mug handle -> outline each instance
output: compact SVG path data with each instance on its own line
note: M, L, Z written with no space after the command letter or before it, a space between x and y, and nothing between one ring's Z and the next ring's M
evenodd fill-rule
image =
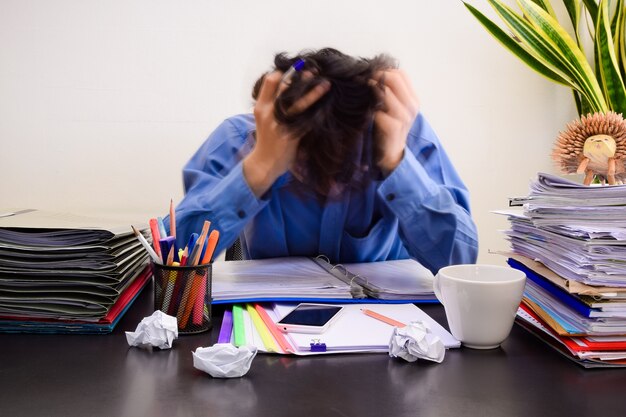
M440 288L439 281L440 281L439 274L436 274L433 280L433 286L434 292L437 298L441 304L443 304L443 300Z

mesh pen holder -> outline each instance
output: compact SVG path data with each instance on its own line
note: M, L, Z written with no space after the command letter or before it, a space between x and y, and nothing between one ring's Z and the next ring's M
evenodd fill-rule
M212 263L198 266L188 266L182 267L153 264L153 273L155 286L154 297L155 309L177 318L179 334L191 334L204 332L210 330L212 326L211 304L212 272Z

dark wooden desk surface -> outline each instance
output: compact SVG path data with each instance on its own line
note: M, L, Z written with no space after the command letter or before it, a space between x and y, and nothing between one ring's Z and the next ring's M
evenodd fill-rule
M489 351L477 351L465 348L449 350L442 364L421 362L409 363L380 354L351 354L311 357L281 357L261 354L256 357L248 374L240 379L215 379L193 368L191 351L200 346L208 346L216 341L218 329L206 334L178 338L172 350L151 352L128 347L123 331L134 329L142 317L151 314L151 290L147 288L121 321L113 334L100 336L78 335L0 335L0 416L166 416L292 416L296 417L357 416L524 416L626 416L626 371L617 369L585 370L559 355L517 326L501 348ZM421 307L438 321L445 323L444 309L436 304Z

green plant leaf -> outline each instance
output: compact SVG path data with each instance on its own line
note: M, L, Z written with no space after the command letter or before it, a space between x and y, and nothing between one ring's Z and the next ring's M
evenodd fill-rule
M626 79L626 6L622 6L622 18L623 22L619 27L619 38L617 50L619 54L620 71L623 79Z
M626 5L624 4L624 0L617 0L617 4L615 6L615 11L611 21L611 29L614 39L614 45L618 66L622 79L626 81L625 64L625 60L626 56L625 52L625 40L624 36L626 35L625 31L626 27Z
M556 20L556 15L549 1L547 0L530 0L532 1L539 6L545 11L555 18Z
M592 69L584 54L578 47L576 43L557 21L540 7L529 0L518 0L518 3L531 23L533 27L551 49L556 50L561 60L564 64L572 69L572 74L579 83L582 89L582 93L588 98L595 111L607 112L608 108L601 89L596 79Z
M559 52L548 43L532 26L527 20L518 15L511 9L499 0L487 0L496 12L505 22L516 38L520 39L520 45L529 53L559 74L563 76L573 88L582 91L573 74L573 68L571 64L560 56Z
M611 33L616 34L617 32L618 25L620 24L621 20L622 6L622 0L617 0L616 3L617 3L614 8L615 11L610 19L611 25L610 23L610 27Z
M590 15L592 22L596 22L597 18L598 8L598 6L595 0L582 0L582 1L585 5Z
M626 114L626 92L620 70L615 51L615 46L611 30L608 0L601 0L599 5L598 18L596 22L596 31L595 50L605 96L608 102L610 109L622 114Z
M561 52L547 36L537 29L526 19L518 15L509 7L499 0L488 0L489 4L493 7L497 14L501 17L517 38L519 38L523 47L530 53L549 67L563 76L569 83L571 87L581 93L594 111L599 111L604 108L603 104L604 98L598 97L594 89L589 87L589 80L585 81L585 78L576 67L573 62L561 53ZM598 85L597 94L602 95L601 90ZM538 6L533 6L545 13ZM598 84L594 78L592 82Z
M580 9L579 0L562 0L565 6L573 27L576 38L577 43L582 50L584 50L582 44L580 37L579 29L580 15Z
M555 71L528 52L515 40L478 10L468 3L464 2L466 7L492 36L498 40L501 44L535 71L549 79L560 84L567 85L571 85L571 83L565 79Z

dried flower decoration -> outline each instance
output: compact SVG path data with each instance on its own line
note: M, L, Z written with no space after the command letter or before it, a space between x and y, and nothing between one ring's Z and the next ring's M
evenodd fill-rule
M623 183L626 179L626 122L621 115L614 112L589 114L568 124L564 132L560 132L553 151L552 156L564 173L585 173L584 185L589 185L596 175L604 184L605 180L610 185Z

